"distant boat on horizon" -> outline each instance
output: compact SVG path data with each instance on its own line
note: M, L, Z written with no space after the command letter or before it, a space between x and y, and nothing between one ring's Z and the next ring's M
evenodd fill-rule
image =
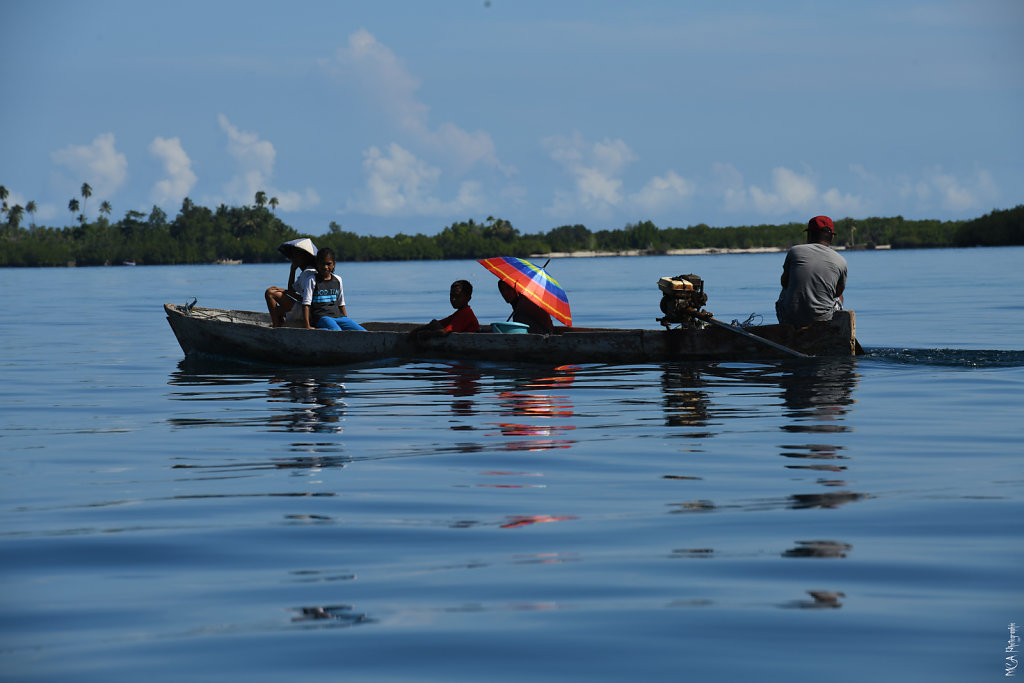
M122 265L129 266L136 266L136 262L133 260L124 260L126 261L122 261Z
M220 265L238 265L243 263L242 259L230 259L222 258L216 260L213 264Z

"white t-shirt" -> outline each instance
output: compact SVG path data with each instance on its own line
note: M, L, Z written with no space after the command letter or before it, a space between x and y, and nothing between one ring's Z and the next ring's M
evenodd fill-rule
M315 280L317 271L313 268L302 270L295 279L293 286L294 291L298 293L300 297L305 293L307 284L310 279ZM299 321L303 320L301 299L286 313L285 318L285 322Z

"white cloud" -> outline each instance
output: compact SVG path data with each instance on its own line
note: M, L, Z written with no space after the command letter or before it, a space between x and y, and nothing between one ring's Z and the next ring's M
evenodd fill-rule
M368 212L384 215L403 213L413 205L422 205L429 190L436 186L440 175L440 169L430 166L396 144L391 144L389 150L390 156L385 156L374 146L365 153L364 168L368 176L367 187L369 194Z
M831 215L855 216L877 211L880 215L913 214L932 214L942 212L964 213L990 209L999 199L999 189L991 173L980 168L965 174L954 174L937 165L923 169L919 176L902 175L887 177L881 176L859 164L850 164L849 169L856 187L853 191L843 191L836 187L823 191L819 189L813 172L799 173L784 167L773 168L770 184L766 187L745 184L742 175L730 164L714 164L711 192L721 200L725 209L734 212L752 211L765 216L779 216L788 214L825 212Z
M918 212L944 210L956 212L963 212L971 210L989 210L999 197L999 190L991 173L984 169L975 169L973 176L959 177L944 170L939 165L923 169L921 178L914 179L907 176L900 176L891 183L896 189L896 199L902 202L910 202L913 206L907 208Z
M858 196L842 193L836 188L832 188L821 195L821 201L827 211L832 214L846 216L854 216L864 211L864 201Z
M543 209L544 213L550 216L564 219L574 217L578 211L574 195L564 190L555 190L551 204Z
M31 215L26 211L21 225L28 225L32 223L38 223L52 219L59 215L66 215L66 205L61 211L56 205L37 202L35 213ZM9 208L19 204L24 209L31 200L19 191L8 187L8 197L4 202Z
M661 211L681 206L685 201L694 194L695 188L692 183L670 170L663 176L659 176L651 179L643 189L629 196L630 203L642 211L650 213Z
M348 45L337 50L333 62L322 61L322 65L343 79L353 78L382 106L382 110L395 119L401 127L415 129L423 126L430 108L417 100L415 94L420 86L420 81L408 73L403 62L386 46L378 42L374 36L363 28L349 36Z
M857 163L849 164L849 170L862 181L874 185L878 185L879 179L862 165Z
M550 205L543 210L552 217L565 218L577 216L582 212L601 219L608 219L614 214L629 213L632 219L637 211L649 215L681 208L696 193L696 185L673 170L668 170L662 175L652 177L637 191L628 194L621 176L627 167L639 158L622 139L607 139L592 143L583 139L578 131L571 136L552 136L542 141L552 160L561 165L574 181L573 190L556 190Z
M28 204L32 200L17 190L8 187L8 196L4 203L10 208L18 205L26 210L22 219L22 227L34 224L40 224L53 219L59 215L63 216L67 216L67 211L66 206L62 209L52 204L36 202L36 210L33 214L29 214L26 208Z
M841 192L837 187L820 193L813 175L799 173L784 167L778 167L772 170L770 187L764 188L754 185L744 188L742 176L730 164L715 164L713 171L716 178L715 191L721 198L726 209L731 211L754 210L760 214L774 216L797 212L827 211L835 213L853 214L864 209L864 203L859 196Z
M461 173L478 164L499 169L507 175L515 174L515 169L504 165L499 161L494 144L489 134L483 131L466 131L451 122L444 122L432 129L429 124L430 108L416 97L421 82L409 73L403 61L364 28L349 36L347 46L338 49L333 61L322 60L322 65L343 80L353 80L363 89L384 115L390 117L399 130L410 137L412 142L419 146L429 148L434 153L444 155L452 161L456 172Z
M806 176L802 176L784 167L778 167L772 170L772 185L770 190L763 190L755 185L749 188L749 194L754 208L763 213L770 214L781 214L798 209L807 209L813 204L817 197L817 192L813 180Z
M274 147L270 142L259 139L258 134L245 132L232 125L224 114L218 114L218 121L221 128L228 136L228 153L238 164L240 172L224 188L230 200L237 203L246 204L252 202L257 191L266 191L268 182L272 172L276 154Z
M990 209L999 199L999 189L991 173L984 169L978 168L964 176L958 176L946 171L940 166L934 166L923 169L919 178L902 175L889 178L882 178L855 163L850 169L863 184L862 190L873 197L872 204L890 208L881 209L886 214L903 213L909 211L916 213L937 213L942 210L960 213ZM866 205L856 196L854 210L865 211Z
M441 170L428 164L397 144L393 143L388 146L386 154L374 146L364 153L364 168L367 178L366 187L362 198L348 202L348 209L380 216L444 215L482 210L484 206L479 183L470 181L462 183L455 199L446 203L434 196L441 176Z
M191 161L181 145L180 139L176 137L167 139L157 136L149 146L150 153L161 161L168 177L156 183L151 192L151 199L157 204L179 203L184 199L196 184L197 177L191 168Z
M8 187L8 195L3 201L4 205L9 208L18 205L22 206L24 208L28 202L22 194Z
M228 137L228 153L238 163L239 171L223 188L230 202L241 204L248 204L254 201L257 191L264 191L269 198L277 197L280 209L284 211L293 211L307 208L320 204L319 195L312 189L308 188L302 192L275 188L271 183L276 155L276 151L272 143L261 139L257 134L243 131L232 124L224 114L218 114L219 125Z
M105 133L97 136L89 146L72 145L52 153L51 157L54 162L68 169L74 176L70 181L78 188L80 183L88 183L91 187L94 196L107 199L122 185L126 178L127 160L124 154L117 152L115 146L115 137L113 133Z
M445 151L453 156L455 163L455 171L459 173L467 171L478 163L501 170L507 176L515 175L516 171L514 167L506 166L499 161L494 143L489 134L483 131L466 131L451 123L443 123L434 131L424 129L421 136L424 141L438 150Z
M611 210L622 205L624 200L622 180L617 177L628 164L636 160L636 156L624 141L607 139L596 143L587 143L577 131L572 137L553 136L542 141L552 159L561 165L575 179L575 193L557 192L553 204L545 209L546 214L557 216L568 216L581 209L600 216L609 214Z
M992 175L988 171L981 169L976 171L974 177L966 180L959 179L949 173L944 172L939 166L926 170L924 182L937 193L939 202L942 208L958 212L970 209L989 209L999 194Z
M578 199L585 208L593 210L601 210L608 206L612 207L620 205L622 198L622 181L611 177L597 168L580 168L575 171Z
M302 192L290 190L283 191L267 190L268 198L278 198L278 208L282 211L297 211L319 205L321 201L319 194L313 188L308 188Z
M712 173L713 179L711 189L712 194L722 196L724 207L727 211L739 211L745 209L748 205L748 198L742 174L733 166L727 163L715 162L712 166Z

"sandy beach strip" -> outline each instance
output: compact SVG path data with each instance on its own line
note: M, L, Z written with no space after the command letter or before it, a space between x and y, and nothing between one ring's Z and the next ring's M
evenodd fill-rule
M755 248L713 248L654 250L586 251L562 252L554 252L535 254L531 254L530 258L538 259L543 258L580 258L603 257L616 257L658 255L683 256L702 255L737 254L772 253L785 253L789 249L778 247L759 247ZM884 250L891 249L890 245L880 245L873 248L877 250ZM838 251L844 251L849 248L840 245L833 247ZM860 247L856 250L864 249Z
M530 258L576 258L663 255L706 255L740 253L768 253L783 252L787 250L768 246L767 248L738 249L720 248L681 249L659 250L633 250L554 252L538 254L531 254Z

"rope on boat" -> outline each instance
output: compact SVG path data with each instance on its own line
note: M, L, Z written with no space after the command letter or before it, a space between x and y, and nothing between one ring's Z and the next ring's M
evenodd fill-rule
M192 297L191 301L186 304L181 306L176 306L179 312L192 318L208 320L222 321L239 324L259 325L259 321L254 321L251 316L236 315L237 311L230 311L203 309L196 308L196 297Z
M216 313L212 313L206 310L196 309L197 297L192 297L191 300L184 305L177 307L178 311L190 317L208 319L215 319L219 317Z
M731 320L731 324L745 329L754 326L760 326L763 320L763 315L756 313L751 313L742 323L735 319Z

